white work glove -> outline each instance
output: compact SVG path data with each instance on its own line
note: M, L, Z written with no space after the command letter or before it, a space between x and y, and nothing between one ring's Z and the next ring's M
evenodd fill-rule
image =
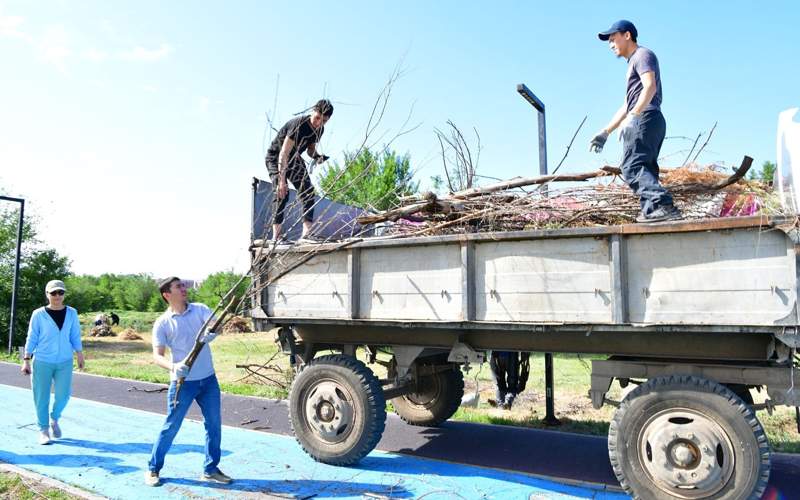
M636 131L639 127L640 121L640 115L636 115L629 113L623 121L620 126L619 133L619 139L626 142L633 139L634 135Z
M315 167L323 163L329 159L329 156L320 154L317 154L313 157L312 161L308 166L308 170L309 174L313 173Z
M603 130L595 135L590 142L589 150L590 152L599 153L603 150L604 144L606 143L609 133Z
M172 370L176 377L177 378L186 378L188 375L191 368L182 361L173 364Z
M210 343L217 337L218 333L211 331L207 331L201 336L200 341L201 342L205 344L209 344Z

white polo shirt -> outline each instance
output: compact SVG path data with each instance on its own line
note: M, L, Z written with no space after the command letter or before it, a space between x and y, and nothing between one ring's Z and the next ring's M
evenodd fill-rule
M184 360L194 346L196 336L207 319L212 315L212 311L203 303L189 303L186 310L180 314L168 309L155 321L152 334L152 342L154 347L169 347L173 363ZM205 345L201 351L186 378L186 381L201 380L214 374L213 361L209 345ZM171 380L175 380L175 375L171 372Z

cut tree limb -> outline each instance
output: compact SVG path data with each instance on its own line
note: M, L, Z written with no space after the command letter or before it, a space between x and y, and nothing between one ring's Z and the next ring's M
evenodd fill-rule
M547 183L556 181L571 182L578 182L600 177L621 175L621 168L607 165L596 171L578 174L552 175L522 178L516 178L482 187L478 187L454 193L444 198L439 199L432 193L425 193L425 199L376 214L366 215L358 218L358 223L363 225L396 220L422 212L433 212L447 214L461 212L465 208L463 204L468 200L490 194L526 186ZM752 165L753 159L745 155L740 167L729 177L723 181L712 185L704 184L689 184L672 186L669 188L677 193L683 193L720 190L735 183L744 177Z
M540 184L557 181L574 182L584 181L594 178L618 174L618 170L613 167L604 166L599 170L592 172L577 174L552 175L522 178L516 178L487 186L474 188L454 193L448 198L455 199L463 199L475 197L490 193L532 185Z

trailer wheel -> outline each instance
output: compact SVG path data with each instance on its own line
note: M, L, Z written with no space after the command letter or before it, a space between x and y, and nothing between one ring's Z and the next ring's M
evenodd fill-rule
M334 465L353 465L374 449L381 437L386 419L385 402L379 381L363 363L352 357L343 355L328 355L313 360L300 371L292 384L289 400L291 425L297 440L305 451L317 461Z
M458 369L454 369L439 372L419 379L417 392L405 394L391 400L396 413L408 424L420 426L437 426L452 416L460 406L464 391L463 373Z
M752 395L747 385L741 384L726 384L726 387L729 389L742 399L747 404L753 406L754 402Z
M623 400L610 425L608 443L611 464L622 487L635 498L650 499L759 499L766 488L770 469L770 451L766 436L752 409L728 388L707 379L691 376L656 377L634 390Z

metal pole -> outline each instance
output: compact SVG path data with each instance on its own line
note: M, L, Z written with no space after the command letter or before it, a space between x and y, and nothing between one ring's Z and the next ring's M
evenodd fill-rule
M548 174L546 142L546 130L545 119L546 121L544 106L538 116L539 151L539 173L543 176Z
M25 199L0 196L0 199L20 203L20 210L18 222L18 226L16 246L16 250L15 265L13 279L11 303L9 334L8 345L8 354L11 355L14 332L16 308L16 299L18 287L19 267L21 255L22 234L23 230L24 210Z
M536 109L538 113L538 131L539 153L539 175L547 175L548 171L547 161L546 140L546 116L544 103L524 84L517 84L517 91L524 99Z
M547 161L546 138L546 115L544 103L524 84L517 84L517 92L538 111L539 175L547 175L548 171ZM554 406L554 388L553 365L553 357L552 353L545 353L546 405L546 415L544 421L545 425L559 425L560 421L555 417ZM547 196L546 185L542 190L542 194Z
M554 388L553 365L553 353L545 353L545 365L546 399L546 415L544 421L545 425L560 425L560 421L555 417L554 406Z

